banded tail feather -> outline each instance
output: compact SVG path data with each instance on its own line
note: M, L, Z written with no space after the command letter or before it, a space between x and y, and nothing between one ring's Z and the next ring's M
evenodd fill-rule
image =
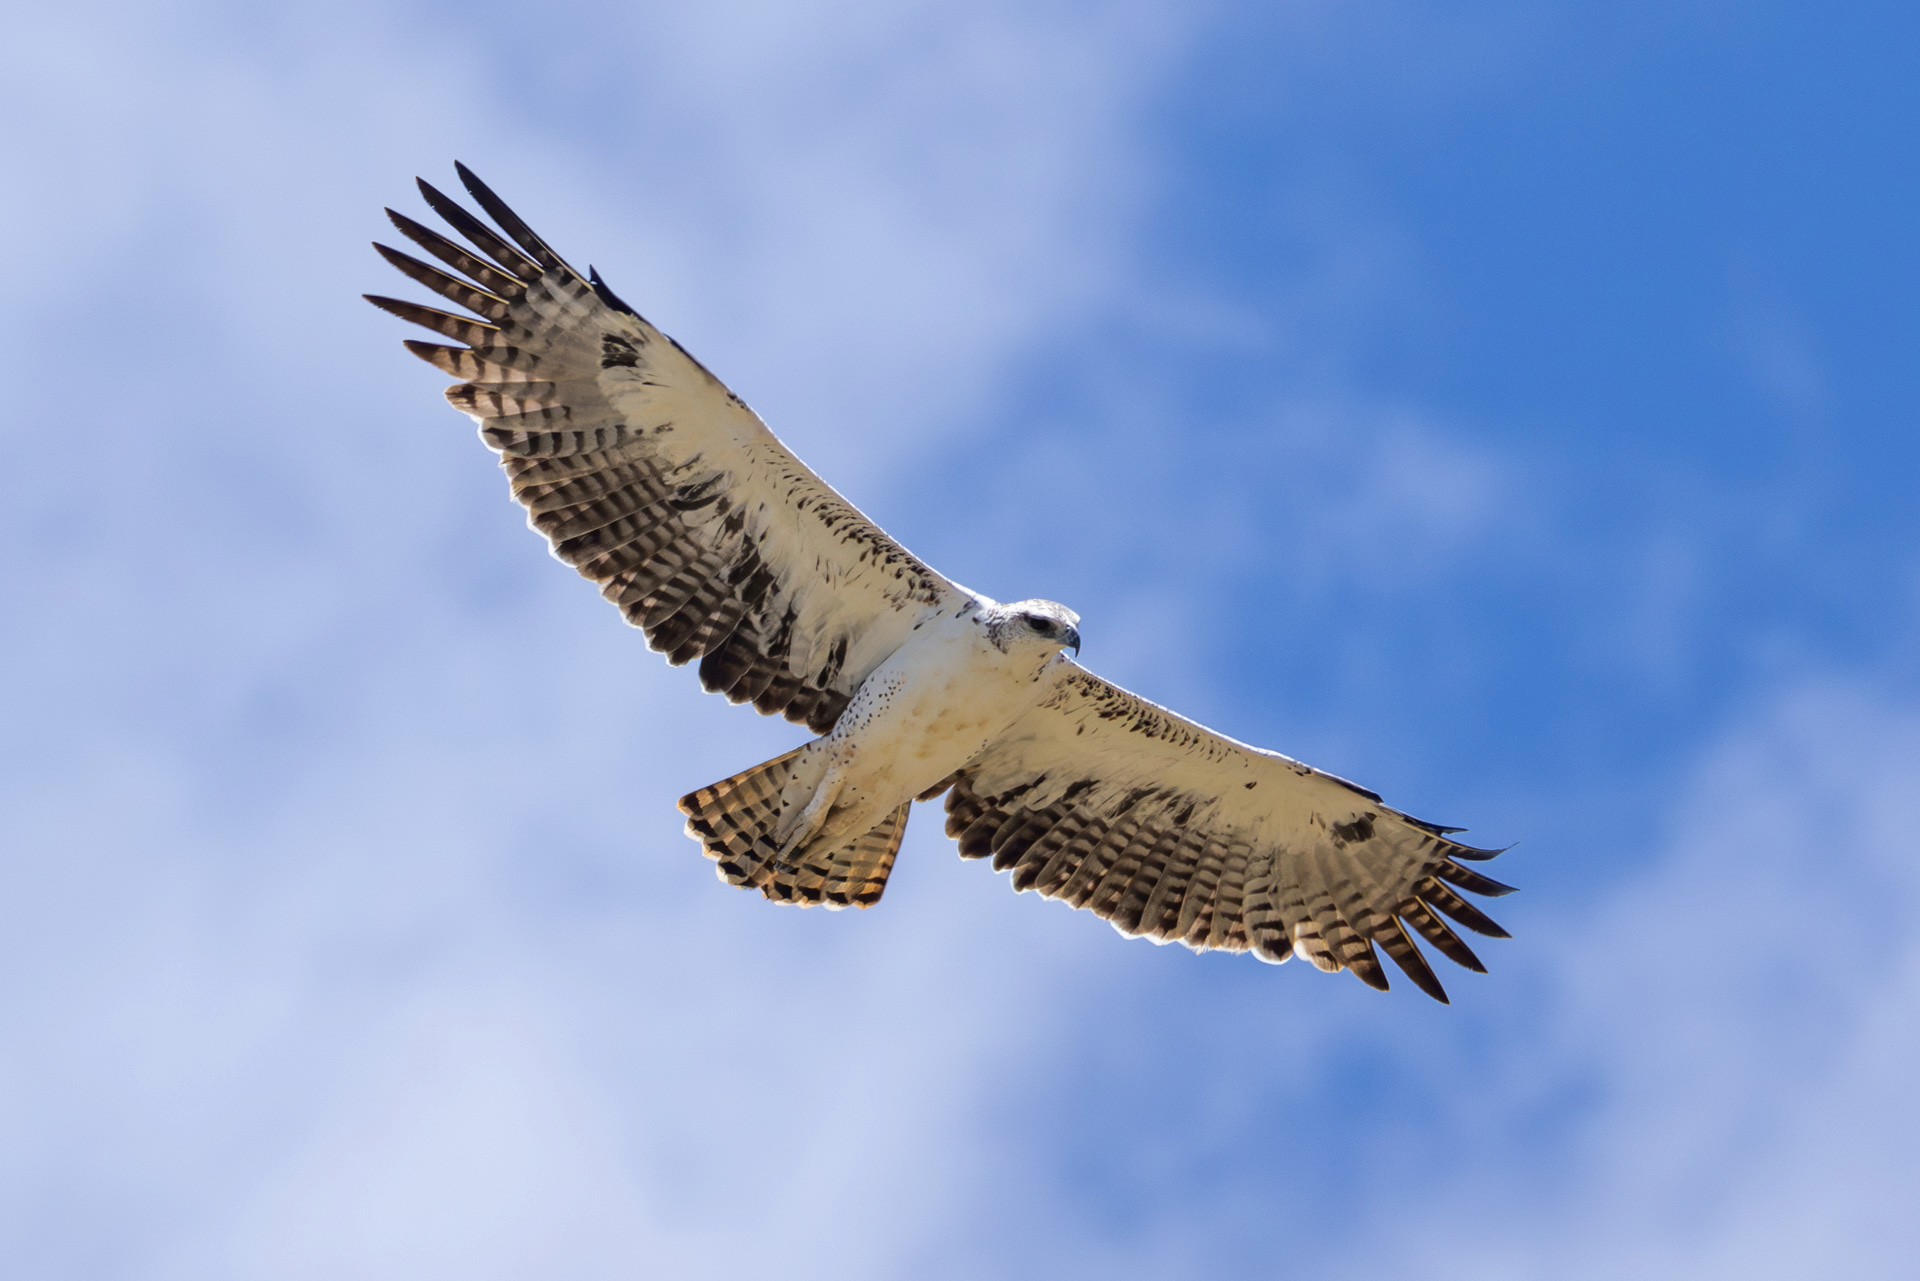
M756 889L773 901L835 908L871 906L881 898L904 834L911 802L902 803L872 829L851 839L816 837L782 859L775 831L782 812L782 794L803 752L804 746L682 797L677 807L687 816L686 833L701 843L703 855L715 861L718 876L729 884Z

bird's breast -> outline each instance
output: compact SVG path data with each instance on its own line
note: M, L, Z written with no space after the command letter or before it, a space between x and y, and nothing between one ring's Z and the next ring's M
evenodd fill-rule
M830 736L860 762L859 772L871 780L868 787L905 797L923 792L966 763L1028 708L1038 694L1034 682L1008 670L1004 654L966 634L918 636L875 670L859 688Z

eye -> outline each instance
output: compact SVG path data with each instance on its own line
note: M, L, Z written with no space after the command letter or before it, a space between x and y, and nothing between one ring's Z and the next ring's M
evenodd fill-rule
M1028 615L1028 620L1033 630L1044 638L1054 635L1055 625L1052 620L1041 616Z

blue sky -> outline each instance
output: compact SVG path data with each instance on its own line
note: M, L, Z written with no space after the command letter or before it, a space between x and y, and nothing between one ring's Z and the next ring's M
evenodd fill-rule
M444 5L15 7L0 57L13 384L1 430L22 476L0 518L0 1258L9 1276L130 1277L1267 1275L1501 1277L1900 1275L1914 1255L1920 971L1913 799L1920 791L1919 259L1913 238L1916 17L1895 4L807 4L608 7L582 0L542 9ZM1046 594L1081 611L1089 666L1224 730L1340 773L1510 852L1490 976L1447 975L1453 1007L1292 966L1150 948L959 861L922 808L883 906L867 914L798 913L722 887L680 829L673 798L795 744L800 733L697 693L526 532L484 450L361 293L400 285L365 246L457 157L732 383L807 460L933 565L1000 599Z

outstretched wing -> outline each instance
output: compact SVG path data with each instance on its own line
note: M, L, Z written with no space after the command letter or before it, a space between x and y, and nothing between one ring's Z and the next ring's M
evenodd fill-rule
M1287 758L1221 736L1072 665L1046 697L955 777L947 801L947 829L966 858L992 857L995 870L1011 870L1013 886L1095 911L1124 933L1207 949L1250 950L1274 964L1298 954L1328 972L1345 967L1376 989L1389 986L1373 947L1377 944L1427 993L1444 1002L1447 996L1406 927L1460 965L1484 973L1480 961L1441 916L1487 936L1507 935L1458 892L1497 896L1511 889L1462 865L1496 855L1449 840L1450 829L1422 822L1383 805L1375 794Z
M447 390L448 400L478 421L484 441L501 455L513 492L558 557L588 578L676 665L698 659L704 687L824 732L832 726L861 680L903 641L923 609L965 599L963 591L915 558L802 464L747 406L687 353L611 293L596 275L583 279L463 165L457 168L466 189L507 235L503 236L422 180L424 199L469 242L463 246L389 209L395 227L458 276L378 244L389 263L472 316L369 295L375 305L464 345L405 344L416 355L464 382Z

